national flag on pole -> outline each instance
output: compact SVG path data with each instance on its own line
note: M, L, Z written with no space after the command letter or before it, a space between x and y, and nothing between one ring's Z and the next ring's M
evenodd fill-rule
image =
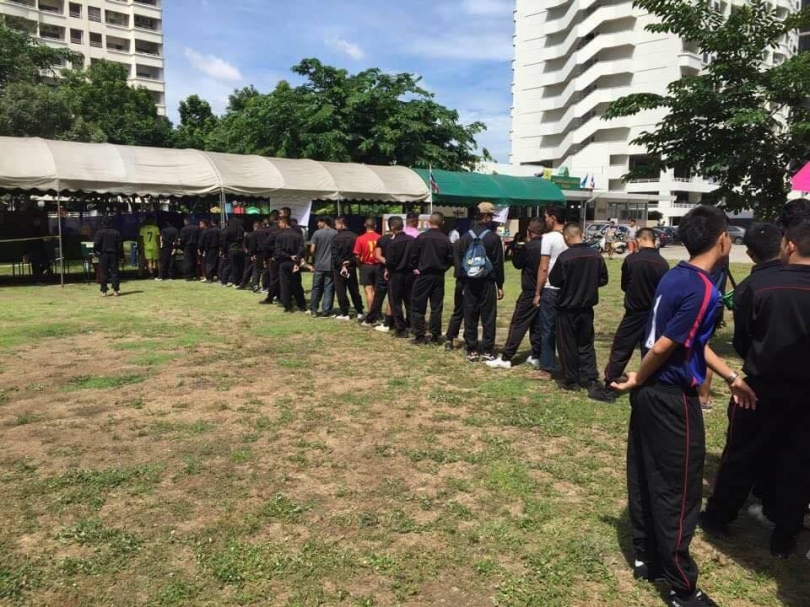
M595 190L595 175L591 175L589 183L589 189L591 190Z
M440 189L438 184L431 169L430 172L430 179L429 177L431 193L435 194L440 194Z
M588 185L588 175L586 174L581 180L580 184L580 188L582 189L586 189Z

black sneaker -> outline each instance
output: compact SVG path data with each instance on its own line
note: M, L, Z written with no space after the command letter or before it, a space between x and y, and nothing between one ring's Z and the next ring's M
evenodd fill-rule
M480 361L486 364L486 363L491 362L495 360L493 353L489 352L485 353L480 356Z
M670 607L719 607L716 602L712 600L709 596L697 589L691 596L684 598L678 596L673 590L670 594L669 603Z
M425 337L416 337L412 339L411 339L409 343L414 346L423 346L428 344L429 340Z
M731 537L731 533L727 523L719 521L710 516L706 511L700 513L699 522L700 526L706 534L717 539L727 539Z
M770 545L770 550L773 557L780 560L787 560L795 553L797 546L796 535L785 534L777 529L772 533Z
M557 384L558 388L564 391L571 392L579 392L581 388L578 383L569 383L562 381L558 381Z
M274 302L271 300L264 299L259 302L260 305L273 305Z
M651 582L663 582L665 579L659 566L652 566L647 562L635 560L633 567L633 575L636 580L643 580Z
M468 362L473 363L478 363L479 361L479 354L476 352L468 352L466 357Z
M454 341L453 339L448 338L445 343L444 348L446 352L451 352L455 350Z
M394 337L398 339L408 339L409 337L409 332L407 331L397 331L394 333Z
M605 403L613 403L616 399L614 392L597 381L591 381L587 386L589 399Z

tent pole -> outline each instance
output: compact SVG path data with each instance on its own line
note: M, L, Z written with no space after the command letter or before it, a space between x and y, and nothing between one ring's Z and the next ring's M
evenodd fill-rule
M220 203L221 215L220 219L221 221L221 225L224 229L225 224L227 220L225 205L226 205L226 198L225 194L224 189L220 189Z
M58 182L57 183L57 220L58 228L59 248L60 270L60 283L62 288L64 288L65 282L65 271L64 254L61 209L61 194Z

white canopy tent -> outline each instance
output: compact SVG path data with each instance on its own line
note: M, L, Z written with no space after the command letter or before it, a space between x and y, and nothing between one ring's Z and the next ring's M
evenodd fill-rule
M431 193L420 176L406 167L335 163L206 152L188 149L184 150L56 141L34 138L0 137L0 190L54 192L58 202L65 191L132 196L196 197L219 194L224 212L226 195L270 199L279 205L299 210L300 220L308 219L312 200L345 200L399 203L428 201ZM59 222L60 259L62 255L61 221Z

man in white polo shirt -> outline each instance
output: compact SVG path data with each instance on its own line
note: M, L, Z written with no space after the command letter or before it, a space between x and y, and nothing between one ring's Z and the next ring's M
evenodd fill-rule
M555 205L550 205L544 209L544 216L547 232L543 237L541 252L541 259L538 273L534 304L540 308L541 340L541 356L539 362L531 358L530 363L539 367L541 379L550 380L555 367L556 337L556 306L559 289L548 284L548 278L560 254L568 248L566 244L562 233L565 223L565 208Z

